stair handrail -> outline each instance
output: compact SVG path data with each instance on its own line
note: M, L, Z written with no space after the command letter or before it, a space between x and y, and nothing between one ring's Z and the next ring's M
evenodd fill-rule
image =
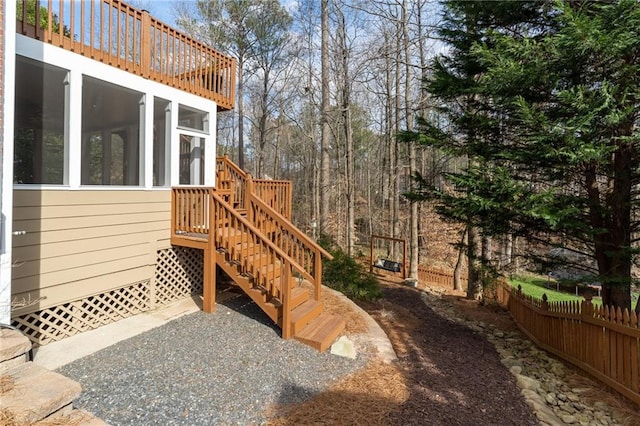
M234 191L234 202L243 208L247 208L246 192L246 187L248 174L238 166L230 160L228 154L226 154L222 157L217 157L216 162L216 171L224 173L222 179L234 181L236 187Z
M259 197L250 192L248 197L250 204L248 211L249 217L249 221L261 232L266 235L272 234L268 230L260 228L261 221L256 215L256 207L268 216L267 221L273 221L280 232L275 234L274 236L281 239L279 245L276 241L269 239L295 261L295 263L304 269L306 278L313 283L315 300L320 300L321 287L322 281L322 257L332 260L333 256L325 250L287 219L267 204ZM313 258L311 262L305 260L305 256L298 249L288 250L284 247L285 243L281 233L284 231L288 234L286 237L290 237L300 242L303 250L313 253ZM298 257L293 253L298 253Z
M247 173L229 159L228 153L221 157L217 157L216 162L216 172L221 173L220 180L225 181L233 181L236 188L234 201L237 206L241 206L245 209L249 209L249 202L246 193L253 193L257 195L256 186L266 186L268 183L277 184L287 183L289 186L288 195L283 202L287 204L279 211L274 209L290 220L291 216L291 206L292 202L291 195L290 181L280 180L254 179L251 174ZM288 213L288 216L282 213L283 212Z
M287 338L291 337L290 322L290 301L291 297L293 272L294 270L299 274L308 278L312 278L305 269L266 236L246 218L237 212L229 203L224 200L217 191L213 188L209 192L211 200L210 221L213 231L209 233L211 239L212 235L217 241L217 232L214 231L218 226L218 217L215 213L214 203L221 205L237 221L242 224L253 234L252 236L262 244L267 246L280 259L284 269L284 278L285 286L282 303L283 307L283 318L282 322L283 338Z

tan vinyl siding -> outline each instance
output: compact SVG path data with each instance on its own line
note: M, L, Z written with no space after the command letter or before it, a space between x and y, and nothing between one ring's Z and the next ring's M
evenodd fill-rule
M155 259L158 249L169 247L170 227L170 191L123 191L113 190L79 191L45 190L14 190L14 229L27 231L25 235L13 236L13 259L14 263L12 289L14 300L40 300L35 304L14 314L23 314L114 289L135 282L153 279Z

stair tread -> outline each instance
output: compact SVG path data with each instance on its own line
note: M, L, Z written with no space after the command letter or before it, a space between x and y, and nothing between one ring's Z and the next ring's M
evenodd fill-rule
M345 326L344 319L338 316L324 313L314 319L294 336L296 339L321 351L326 350L343 330Z
M0 405L16 418L19 424L29 424L40 420L52 413L70 404L80 395L81 387L78 383L60 374L48 370L29 361L4 373L14 378L14 384L12 389L0 395Z
M28 338L18 331L4 328L0 328L0 362L6 361L29 352L31 349L32 345Z
M54 423L49 419L46 418L33 424L33 426L49 426L53 424L83 426L108 426L108 424L102 420L96 417L91 413L82 409L74 409L68 414L56 417Z
M292 310L291 314L291 318L292 322L296 322L300 318L310 313L319 307L317 306L322 304L316 300L310 299L303 303L299 306Z

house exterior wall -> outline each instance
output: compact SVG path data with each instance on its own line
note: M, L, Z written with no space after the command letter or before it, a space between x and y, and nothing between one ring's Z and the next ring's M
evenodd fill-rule
M23 301L23 306L11 312L11 320L37 344L45 344L152 308L157 304L166 303L202 291L202 256L198 251L170 247L171 193L169 187L153 187L153 142L154 132L151 108L145 109L140 154L141 183L137 186L123 187L88 185L81 184L82 102L82 83L84 75L143 93L147 105L152 105L155 97L171 101L170 185L179 185L180 136L197 137L203 139L208 163L204 173L204 185L215 186L215 127L217 106L214 102L140 77L73 53L17 34L15 51L11 57L18 55L68 70L69 91L68 134L66 144L67 177L64 185L21 184L11 187L12 175L7 178L15 200L9 214L13 216L14 229L25 230L24 234L14 236L13 243L11 294L13 299ZM178 124L179 104L207 112L209 125L206 136Z
M14 228L27 231L24 235L14 237L13 262L16 266L13 272L12 294L14 298L33 302L27 306L14 312L17 316L105 292L141 281L154 279L157 250L170 248L170 191L126 191L108 190L78 191L42 190L15 190L14 195Z

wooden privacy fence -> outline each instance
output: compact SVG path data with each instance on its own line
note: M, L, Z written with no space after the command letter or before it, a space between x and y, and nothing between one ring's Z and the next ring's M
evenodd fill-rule
M633 401L640 404L640 331L638 317L635 312L622 311L593 305L590 296L580 302L547 302L546 297L539 299L523 294L520 289L515 289L505 283L499 283L497 289L497 298L499 303L507 307L523 332L529 336L537 345L587 372Z
M17 33L45 42L178 89L215 101L220 109L233 109L235 100L235 60L219 52L152 17L148 12L137 9L120 0L80 1L58 0L37 1L33 0L18 0Z
M428 268L424 266L418 266L418 281L422 283L429 283L453 288L453 274L449 271L444 269L436 268ZM463 287L466 287L467 283L467 277L461 277L461 282Z

